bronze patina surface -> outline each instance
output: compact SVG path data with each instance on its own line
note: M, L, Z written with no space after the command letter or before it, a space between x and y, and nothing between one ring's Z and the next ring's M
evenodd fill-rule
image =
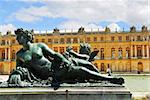
M88 44L81 44L80 52L78 53L74 52L71 47L68 47L65 53L63 54L56 52L49 48L46 44L42 43L33 43L33 36L32 31L24 30L21 28L22 29L18 29L15 31L17 42L18 40L19 44L23 46L22 49L19 50L16 55L17 56L16 63L16 69L11 73L7 82L9 87L14 86L25 86L25 83L29 83L29 84L33 85L38 83L43 85L49 85L55 89L58 89L61 84L66 83L72 84L81 83L98 83L107 82L109 83L122 85L124 83L124 79L119 77L110 76L101 74L100 73L96 67L90 62L93 61L95 56L97 55L98 51L95 51L91 52L90 47Z

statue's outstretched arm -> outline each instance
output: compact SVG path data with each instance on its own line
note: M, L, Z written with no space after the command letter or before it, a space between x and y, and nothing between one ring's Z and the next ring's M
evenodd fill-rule
M49 57L53 58L59 62L63 62L69 64L70 64L70 60L69 62L64 56L59 53L56 52L49 48L46 44L42 43L39 43L39 45L42 49L44 55L51 56Z
M68 53L76 58L87 60L89 59L89 56L84 54L80 54L72 50L72 48L68 47L67 50Z

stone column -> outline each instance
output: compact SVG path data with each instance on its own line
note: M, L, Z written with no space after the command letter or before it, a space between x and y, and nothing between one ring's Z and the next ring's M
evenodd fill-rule
M80 39L78 37L78 43L80 43Z
M149 51L149 45L147 45L147 58L150 58Z
M145 58L145 49L144 51L145 46L143 44L142 47L142 58Z
M71 44L73 44L73 38L71 38Z
M135 52L134 51L135 54L135 58L137 58L137 45L133 46L136 48L134 48Z

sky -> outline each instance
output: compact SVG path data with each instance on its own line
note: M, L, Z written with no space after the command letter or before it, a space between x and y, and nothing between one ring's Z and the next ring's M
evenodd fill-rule
M144 24L145 25L150 29L150 0L0 0L0 32L2 32L2 34L6 34L7 30L12 31L12 32L18 28L22 28L30 30L33 29L40 32L45 31L51 31L55 28L57 28L61 30L68 30L66 31L74 30L78 30L81 26L85 28L85 31L90 31L91 29L96 30L104 30L106 26L110 28L112 32L116 31L129 31L131 26L135 26L139 31Z

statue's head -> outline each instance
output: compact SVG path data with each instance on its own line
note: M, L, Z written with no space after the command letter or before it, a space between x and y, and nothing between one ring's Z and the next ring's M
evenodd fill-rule
M91 51L91 48L89 44L87 43L84 43L80 44L80 49L79 53L82 54L90 55Z
M18 40L19 44L23 44L21 43L26 41L27 43L28 41L33 42L33 36L32 31L24 30L21 28L20 28L16 30L15 33L17 38L16 39Z

